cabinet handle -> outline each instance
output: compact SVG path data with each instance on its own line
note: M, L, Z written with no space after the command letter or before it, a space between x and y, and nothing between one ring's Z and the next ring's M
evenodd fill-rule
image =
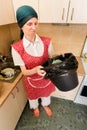
M72 21L73 20L74 8L72 8L71 20Z
M63 8L62 16L62 20L64 20L64 18L65 8Z
M17 86L16 88L17 92L19 92L19 88Z
M13 97L14 100L15 96L12 92L11 94Z
M68 21L69 13L70 8L71 4L71 0L69 0L68 9L67 13L66 22Z

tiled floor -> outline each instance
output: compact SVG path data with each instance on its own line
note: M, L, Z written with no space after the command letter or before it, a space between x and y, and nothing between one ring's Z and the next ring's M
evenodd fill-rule
M39 118L37 118L33 117L31 110L29 108L28 102L19 121L15 130L87 130L87 106L79 105L81 104L76 104L71 101L55 98L52 98L52 102L51 107L53 111L53 115L54 116L50 117L47 116L41 106L40 110L41 112L41 113Z

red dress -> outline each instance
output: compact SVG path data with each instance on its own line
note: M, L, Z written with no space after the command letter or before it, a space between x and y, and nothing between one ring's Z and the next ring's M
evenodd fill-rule
M54 90L55 92L55 87L53 83L49 80L51 79L43 79L45 78L41 76L36 73L37 74L34 74L30 76L24 76L25 89L28 97L30 99L36 99L42 97L46 97L50 95ZM27 53L24 49L23 45L23 41L21 40L18 42L12 45L17 52L19 53L23 60L25 64L27 69L31 69L35 67L35 66L42 65L44 62L45 61L48 59L48 47L50 43L50 39L49 38L41 37L42 40L44 45L44 52L42 56L33 56Z

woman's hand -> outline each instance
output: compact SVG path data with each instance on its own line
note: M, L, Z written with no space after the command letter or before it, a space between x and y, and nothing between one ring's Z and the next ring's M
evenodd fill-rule
M44 67L41 66L37 66L36 69L36 73L38 73L38 75L43 76L45 76L46 72L42 69Z

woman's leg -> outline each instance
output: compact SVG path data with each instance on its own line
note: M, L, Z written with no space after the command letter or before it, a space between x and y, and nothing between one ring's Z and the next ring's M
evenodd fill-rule
M46 106L50 105L51 101L51 97L49 96L47 97L42 97L41 100L41 104L42 106Z
M38 100L39 99L31 100L29 98L30 109L34 109L38 108L39 105Z
M43 107L45 111L48 116L52 116L52 111L49 107L49 106L51 102L51 97L50 96L48 97L42 97L41 100L41 104Z
M35 117L39 117L40 113L39 108L38 110L39 102L38 104L38 99L34 100L30 100L29 98L30 109L33 109L33 113Z

